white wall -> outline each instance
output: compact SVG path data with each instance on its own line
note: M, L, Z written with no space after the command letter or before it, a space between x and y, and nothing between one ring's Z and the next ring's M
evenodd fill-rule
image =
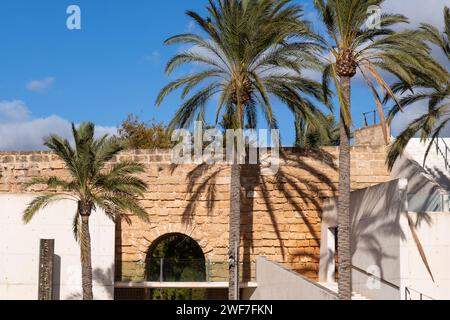
M417 162L410 154L406 153L398 159L391 173L391 177L393 180L400 179L408 179L408 210L413 212L448 211L449 207L448 196L450 188L446 190L445 186L439 184L438 179L440 183L444 182L443 179L433 175L428 172L421 166L421 162Z
M42 212L38 213L30 224L24 225L22 221L22 212L35 195L13 194L0 194L0 300L10 299L31 300L36 300L38 295L38 272L40 239L55 239L55 269L54 290L56 299L81 299L81 271L79 247L73 236L72 227L73 218L76 211L76 203L69 201L58 202L47 207ZM115 228L113 223L101 212L94 212L90 220L90 227L92 242L92 260L94 276L94 299L113 299L114 271Z
M400 287L400 239L403 235L398 222L406 212L406 180L401 181L397 180L387 183L378 185L367 189L355 191L351 193L352 237L352 263L357 269L353 269L353 284L355 291L371 299L399 299L401 293L399 289L392 286ZM334 246L333 241L329 241L329 230L337 227L337 199L333 198L326 201L324 207L322 227L322 239L319 275L320 282L334 282L330 277L333 273L329 268L334 268L333 252ZM371 287L367 285L369 278L364 272L372 273L374 265L378 268L379 274L382 279L386 280L386 284L381 283L381 288Z
M356 267L353 271L353 290L371 299L405 299L406 288L411 289L411 298L420 299L418 292L435 299L450 299L450 234L449 230L450 222L450 212L436 212L420 213L408 212L407 193L409 189L407 179L393 181L362 190L352 192L351 199L352 231L352 263ZM321 282L330 282L333 268L332 257L334 245L328 230L337 226L337 218L336 199L329 199L326 203L323 215L321 255L319 277ZM408 221L408 216L412 219L418 238L422 246L434 277L433 281L420 254ZM373 286L375 278L369 276L378 270L382 280L379 287Z
M450 171L446 167L444 156L438 152L434 144L429 153L426 163L426 167L429 172L434 178L440 184L450 192ZM429 145L429 140L425 143L421 142L420 138L412 138L405 150L408 156L419 163L421 165L423 165L426 151ZM445 154L445 147L442 141L443 139L450 148L450 138L439 139L440 150ZM450 157L450 154L447 155Z
M450 213L432 212L425 214L410 213L409 214L416 226L416 231L424 250L433 276L435 281L433 281L422 260L411 232L408 227L407 237L402 244L402 249L405 253L403 270L404 278L404 285L417 291L436 299L450 300ZM412 291L413 298L419 298L417 293Z

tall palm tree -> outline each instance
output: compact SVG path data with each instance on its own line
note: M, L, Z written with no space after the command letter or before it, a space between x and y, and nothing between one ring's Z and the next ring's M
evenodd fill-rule
M402 82L397 83L393 87L393 92L403 94L408 93L399 100L404 109L410 105L422 101L428 101L428 111L410 123L406 129L402 132L390 148L387 162L390 169L392 169L398 157L402 155L411 138L419 134L423 142L430 138L428 149L425 156L424 163L434 142L440 135L450 120L450 76L448 73L446 78L442 79L431 73L424 73L417 80L413 88ZM450 63L450 8L444 7L444 20L445 28L442 33L434 26L427 24L422 24L420 28L425 38L433 44L439 47L447 58L448 66ZM389 120L391 123L402 110L394 105L389 114Z
M73 220L73 227L75 239L80 242L81 255L83 300L93 300L92 284L91 243L89 227L89 219L91 215L97 208L103 209L106 216L113 221L123 217L127 222L131 222L127 214L135 214L144 220L148 220L148 216L145 210L139 203L139 199L147 188L146 183L134 175L144 171L143 165L128 161L119 163L108 169L107 164L113 157L123 150L123 146L105 136L97 140L94 139L94 123L83 123L77 128L72 124L73 137L75 142L75 149L67 140L55 135L46 138L44 144L64 162L70 175L70 179L62 179L57 177L37 178L29 182L27 186L38 185L46 185L48 190L57 190L37 197L31 201L24 212L23 219L25 223L29 223L36 214L52 202L63 200L72 200L77 202L78 208Z
M202 34L180 34L166 40L166 44L187 44L192 46L190 50L176 55L167 64L166 71L169 75L178 67L188 64L193 64L197 67L193 73L180 77L162 89L157 99L158 106L168 94L175 90L182 88L181 97L185 100L176 113L170 125L171 128L188 128L195 119L205 119L206 107L214 107L216 123L223 117L229 129L242 129L247 126L255 129L258 111L262 112L270 129L277 129L277 123L272 107L272 98L280 100L295 114L300 114L310 125L320 129L324 116L311 99L325 101L321 85L303 75L305 69L317 69L321 67L317 57L320 47L316 41L316 37L302 18L303 10L291 0L209 0L208 17L203 17L194 11L188 11L187 15L192 18L201 29ZM234 300L239 298L239 292L240 208L240 167L235 152L231 166L229 245L229 299Z
M413 84L419 71L427 68L440 76L444 72L429 56L430 49L423 43L421 35L413 30L407 30L400 32L395 32L392 28L399 24L408 22L407 18L398 14L383 13L380 17L380 24L374 26L367 23L374 17L372 9L379 7L383 4L384 0L313 0L327 32L324 43L331 55L324 57L328 63L324 72L324 88L328 88L329 82L333 79L340 104L341 123L340 134L338 223L339 279L339 299L351 299L351 277L352 267L351 263L350 220L350 151L351 119L351 81L356 75L358 70L372 92L380 114L384 135L387 143L389 137L380 96L375 84L381 88L381 92L389 95L396 99L381 70L411 85Z

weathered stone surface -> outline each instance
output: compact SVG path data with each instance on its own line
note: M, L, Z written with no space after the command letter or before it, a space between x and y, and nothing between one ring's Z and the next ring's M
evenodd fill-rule
M300 154L293 150L285 150L286 158L276 176L261 176L256 166L244 166L242 181L242 263L250 265L244 276L250 278L254 277L254 262L257 256L265 256L313 279L317 279L320 250L320 235L322 204L324 198L337 195L338 179L337 165L338 148L325 148L323 153ZM117 157L111 164L118 160L141 160L148 170L142 176L150 187L141 202L149 214L150 222L146 223L131 215L131 226L123 221L117 226L116 255L118 276L127 279L144 278L146 256L153 242L167 233L181 233L190 236L200 244L208 260L227 263L229 194L230 168L224 165L208 166L184 165L175 166L170 164L170 152L162 150L145 151L127 151ZM62 162L51 153L37 152L33 153L0 153L0 192L41 192L42 189L25 190L23 184L33 177L54 175L67 178L68 174ZM366 145L352 148L352 189L359 189L389 180L389 174L385 167L386 147Z
M39 267L39 273L38 296L38 300L53 300L53 282L54 262L54 250L55 244L54 240L50 240L42 239L40 242Z

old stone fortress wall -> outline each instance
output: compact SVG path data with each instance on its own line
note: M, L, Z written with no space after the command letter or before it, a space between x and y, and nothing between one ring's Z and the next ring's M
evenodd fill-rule
M257 166L245 165L242 171L241 246L244 280L254 280L254 263L257 256L264 256L317 281L320 256L321 223L322 203L325 198L335 196L338 184L337 160L338 148L326 147L322 152L303 154L287 148L278 174L274 176L260 176ZM153 243L162 236L175 233L187 234L199 244L208 260L227 263L230 167L222 165L171 165L171 152L167 150L126 151L111 162L134 160L142 163L147 167L143 177L148 184L148 190L141 202L149 213L150 223L144 223L136 217L131 217L132 225L122 221L116 226L115 261L116 279L144 279L146 256ZM34 177L54 175L62 177L68 176L63 163L53 154L46 152L12 153L0 153L0 193L26 193L37 194L43 191L38 188L25 190L23 183ZM374 135L370 128L357 133L356 142L352 150L352 189L360 189L389 180L389 174L385 166L386 146L373 139Z

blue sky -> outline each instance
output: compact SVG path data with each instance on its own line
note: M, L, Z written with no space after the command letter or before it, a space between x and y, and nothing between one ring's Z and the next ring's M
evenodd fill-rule
M67 134L67 122L95 121L106 132L111 132L129 113L142 114L143 119L168 122L181 102L176 94L170 96L161 107L156 108L154 102L159 90L171 79L164 74L164 65L172 55L180 51L180 46L165 47L162 41L175 34L196 30L184 12L188 9L204 12L205 1L168 0L162 1L126 0L43 0L39 1L19 0L1 0L0 8L0 149L37 149L43 136L54 131L60 134ZM431 15L419 9L421 0L389 0L394 7L403 1L405 14L409 11L413 21L435 21L439 25L444 4L450 5L450 0L429 0L426 9L434 11ZM362 125L362 113L375 108L368 91L356 81L352 96L354 121L356 126ZM283 143L288 145L294 142L293 117L282 104L275 104L280 124ZM67 30L66 25L66 8L72 4L80 5L82 17L82 30ZM314 12L310 1L300 1L305 7L306 17L314 21ZM416 1L419 7L410 5Z

